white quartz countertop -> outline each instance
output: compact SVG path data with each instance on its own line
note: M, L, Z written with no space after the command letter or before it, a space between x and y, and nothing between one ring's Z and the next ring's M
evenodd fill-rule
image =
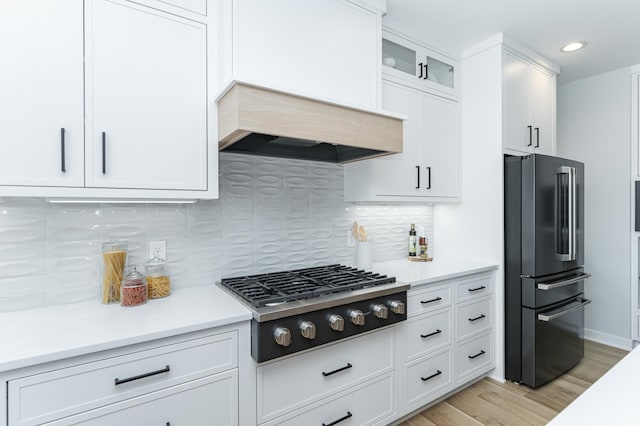
M421 285L472 274L477 273L495 270L498 266L489 262L463 259L437 258L430 262L414 262L405 259L373 263L373 271L395 277L397 281L409 284L413 287Z
M596 425L635 425L640 424L636 405L638 401L638 392L637 379L640 375L640 348L636 348L591 386L581 395L547 424L551 426Z
M147 341L244 321L251 319L252 313L239 302L218 287L211 285L176 290L167 298L150 300L144 305L133 307L122 307L118 304L102 305L99 300L37 309L4 313L0 314L0 372Z

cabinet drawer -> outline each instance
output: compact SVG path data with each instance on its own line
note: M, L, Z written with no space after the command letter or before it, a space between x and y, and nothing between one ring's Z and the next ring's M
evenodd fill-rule
M237 369L210 376L134 398L75 416L50 423L47 425L64 425L80 423L89 426L138 425L170 425L209 426L213 424L229 426L238 425L238 409L237 398L238 386Z
M8 386L9 400L8 413L11 425L33 425L86 411L190 380L237 367L237 332L231 332L159 347L152 349L52 371L10 381Z
M389 328L363 336L257 367L257 410L259 423L270 420L308 404L319 398L327 397L367 379L381 375L393 368L394 328Z
M445 307L451 305L451 290L450 286L443 286L426 290L409 291L408 298L407 315L410 317Z
M428 401L424 400L429 396L435 397L435 394L448 388L452 381L451 362L451 349L445 352L425 359L421 359L407 364L405 368L406 372L405 379L406 384L407 406L420 401L422 405Z
M294 417L289 418L281 422L277 419L264 426L281 425L291 426L310 425L329 425L343 418L344 425L362 425L385 424L381 421L394 415L393 402L393 380L390 374L374 382L366 384L355 389L339 395L328 401L324 400L319 403L312 409Z
M458 346L456 358L457 376L458 380L483 373L483 370L488 370L493 367L493 349L491 333L488 333Z
M409 359L417 357L447 346L451 343L451 334L452 330L451 323L451 308L440 312L412 318L405 323L407 344L407 353Z
M463 281L457 284L457 301L460 302L482 297L492 292L492 280L491 276L488 275L479 277Z
M457 307L457 340L463 339L489 329L492 324L492 320L491 299L485 299L480 301Z

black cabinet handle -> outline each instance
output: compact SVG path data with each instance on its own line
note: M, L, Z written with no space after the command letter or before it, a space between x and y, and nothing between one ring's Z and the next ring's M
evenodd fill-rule
M438 376L442 374L443 373L439 370L437 370L437 372L427 377L421 377L422 382L423 381L427 381Z
M470 359L474 359L480 356L485 354L486 352L482 350L480 352L474 355L468 355L469 360Z
M425 335L421 334L421 338L427 338L441 333L443 332L439 329L436 330L436 331Z
M333 426L343 421L352 417L353 416L351 412L348 411L346 415L345 416L334 421L330 423L322 423L322 426Z
M139 375L130 377L122 380L117 378L115 380L115 384L116 386L122 384L141 379L160 374L169 372L170 371L170 367L168 364L165 368L147 373L146 373Z
M166 426L170 426L170 422L168 422L167 421Z
M436 298L424 301L421 300L420 303L423 304L427 304L435 302L442 300L442 298L440 297L436 297Z
M470 289L468 289L469 292L473 292L485 289L487 287L483 286L481 286L476 288Z
M471 322L473 322L487 317L483 314L480 315L480 316L473 318L471 318L467 319Z
M431 189L431 167L429 166L427 167L426 167L428 175L428 187L427 185L426 189Z
M428 78L428 64L425 64L424 67L425 67L424 78L426 81Z
M420 187L420 166L418 165L416 165L417 175L417 184L416 189L419 189Z
M328 372L322 372L322 375L326 377L342 371L349 369L353 367L350 363L347 363L347 365L338 369Z
M536 143L535 148L539 148L540 147L539 134L540 133L539 130L541 130L537 127L535 128L536 134Z
M529 144L528 142L527 146L532 146L532 127L531 125L527 126L527 127L529 131Z
M66 164L65 159L66 161L65 144L65 128L61 128L60 136L61 146L61 170L62 172L66 172Z
M420 72L419 78L422 79L423 77L423 63L421 62L420 64L419 62Z
M102 173L106 175L106 133L102 131Z

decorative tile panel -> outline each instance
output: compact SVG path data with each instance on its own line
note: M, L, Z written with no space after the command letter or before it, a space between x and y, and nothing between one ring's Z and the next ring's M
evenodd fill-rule
M434 252L432 207L427 205L361 205L344 202L344 167L336 164L279 159L222 153L220 157L220 200L198 201L192 205L142 204L50 204L40 198L0 198L0 312L91 300L99 303L101 276L101 244L112 239L125 240L129 250L128 263L137 265L141 273L148 256L148 241L163 240L167 242L168 268L173 288L209 285L225 277L237 276L338 263L354 265L356 248L346 247L353 220L365 227L373 244L374 261L404 258L407 253L409 224L413 223L428 236L430 253Z

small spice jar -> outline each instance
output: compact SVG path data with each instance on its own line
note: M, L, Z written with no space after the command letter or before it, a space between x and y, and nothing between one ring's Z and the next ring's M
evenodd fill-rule
M125 242L119 241L110 241L102 244L103 273L102 294L102 303L106 304L120 301L120 289L125 267L127 252L127 246Z
M135 266L130 269L128 274L122 279L121 296L121 306L135 306L143 304L147 302L147 284L144 276L136 270Z
M167 272L165 259L155 256L144 264L145 268L145 272L148 288L148 295L150 299L160 298L168 296L170 293L170 280Z

